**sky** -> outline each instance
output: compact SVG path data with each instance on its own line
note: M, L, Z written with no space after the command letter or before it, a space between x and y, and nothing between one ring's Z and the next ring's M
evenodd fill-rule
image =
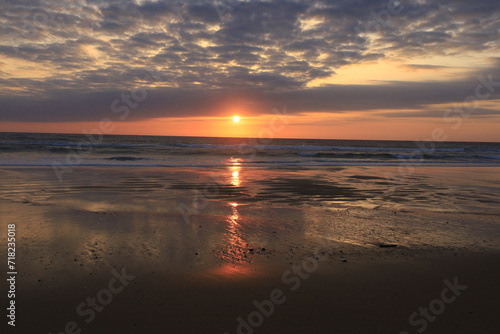
M500 2L496 0L399 0L316 0L300 1L174 0L170 1L122 0L3 0L0 4L0 131L71 133L99 132L113 134L182 136L216 136L343 139L484 141L500 141ZM240 122L232 122L233 115L240 115Z

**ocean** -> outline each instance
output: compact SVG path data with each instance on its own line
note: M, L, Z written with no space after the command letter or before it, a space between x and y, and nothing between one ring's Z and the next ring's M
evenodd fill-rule
M500 166L500 143L458 142L423 142L401 141L349 140L230 138L106 135L20 133L0 133L0 166L116 166L169 167L219 167L235 165L271 167L294 166L395 166L403 164L451 166Z

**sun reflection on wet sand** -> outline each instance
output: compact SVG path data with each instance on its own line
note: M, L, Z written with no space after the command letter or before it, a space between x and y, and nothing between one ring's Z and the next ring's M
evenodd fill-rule
M233 251L231 255L233 256L232 261L236 262L240 262L244 260L242 256L243 255L242 250L246 251L246 247L247 243L243 240L242 235L240 231L241 227L239 221L241 218L237 208L239 203L232 202L229 203L231 207L232 213L227 220L229 224L228 228L229 236L229 245Z
M229 203L231 214L227 216L226 220L227 224L227 231L225 241L218 253L218 255L225 263L220 265L212 274L226 277L229 276L248 275L251 271L249 258L250 252L250 246L244 239L244 235L241 230L242 228L241 224L240 224L242 217L238 210L238 203L234 202Z
M258 275L259 273L252 269L249 265L229 263L225 263L212 270L209 270L205 275L209 277L229 278L233 278L237 279L238 278Z
M223 243L217 253L224 263L220 265L212 274L226 277L229 276L248 275L251 270L249 258L251 246L244 240L244 235L241 223L242 217L238 209L239 204L235 201L227 203L231 212L225 219L226 224L226 231ZM228 160L229 178L230 184L235 187L241 187L241 182L240 173L242 168L241 165L241 159L237 158L232 158Z

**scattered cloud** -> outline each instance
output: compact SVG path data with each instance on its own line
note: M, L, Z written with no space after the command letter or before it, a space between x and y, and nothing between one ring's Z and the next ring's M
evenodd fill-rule
M51 73L44 77L20 77L3 66L0 75L0 120L5 121L63 121L96 120L109 113L111 102L137 87L147 86L148 97L129 120L159 117L209 116L220 114L222 104L231 96L245 100L256 114L269 112L273 106L287 104L294 113L322 111L341 112L354 110L363 111L386 109L422 109L422 115L431 115L428 105L457 102L473 92L477 84L477 72L455 81L417 82L381 82L371 85L326 85L319 87L307 87L313 80L334 76L338 69L349 65L386 59L406 60L410 69L446 69L445 65L414 64L411 58L420 55L452 56L469 52L491 54L499 51L500 29L500 3L496 0L469 1L465 0L446 0L438 2L428 0L402 1L373 0L251 1L178 1L81 0L68 2L60 0L4 0L0 5L0 34L4 37L0 43L2 62L31 62ZM495 61L491 68L482 69L481 74L496 73L499 62ZM161 78L152 81L143 78L152 70Z

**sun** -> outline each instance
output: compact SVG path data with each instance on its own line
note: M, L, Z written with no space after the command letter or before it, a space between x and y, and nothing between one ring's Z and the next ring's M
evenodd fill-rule
M237 115L236 115L232 117L233 121L233 122L238 123L240 121L240 117Z

